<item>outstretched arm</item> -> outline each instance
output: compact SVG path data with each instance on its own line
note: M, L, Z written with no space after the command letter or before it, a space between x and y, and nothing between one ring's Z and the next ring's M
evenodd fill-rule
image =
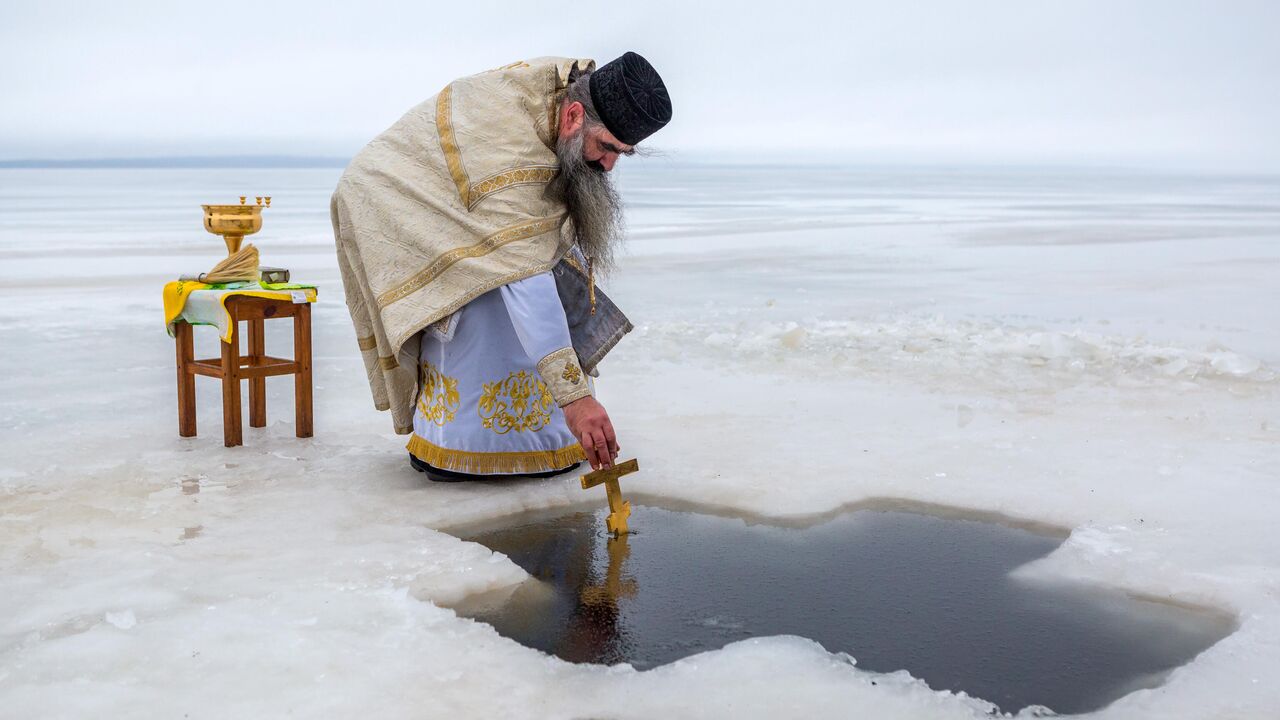
M613 427L606 411L594 397L591 385L572 346L567 322L553 276L548 271L501 287L501 295L521 344L564 413L569 428L579 440L593 469L611 466L618 453L618 445Z

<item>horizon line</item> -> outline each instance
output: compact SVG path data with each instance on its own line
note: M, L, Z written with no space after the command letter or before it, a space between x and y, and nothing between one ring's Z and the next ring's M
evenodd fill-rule
M787 162L769 156L749 158L736 153L716 154L708 156L682 159L679 164L690 165L719 165L772 167L779 166L843 167L860 166L868 168L999 169L1013 170L1048 169L1067 171L1153 172L1192 175L1280 177L1280 173L1268 170L1220 169L1147 166L1131 163L1104 163L1045 161L1000 162L928 161L904 158L897 160L859 160L852 158L839 161L806 159ZM188 155L57 158L32 158L0 159L0 169L293 169L346 168L352 157L328 155L310 155L242 154L238 155Z
M351 159L337 156L283 155L176 155L172 156L124 156L100 158L28 158L0 160L0 169L119 169L178 168L206 169L215 168L301 168L346 167Z

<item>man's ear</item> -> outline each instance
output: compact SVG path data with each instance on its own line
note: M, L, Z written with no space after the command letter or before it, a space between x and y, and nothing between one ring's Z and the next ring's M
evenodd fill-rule
M576 102L565 103L562 109L561 114L559 133L560 137L565 138L570 137L577 133L583 125L585 112L582 103Z

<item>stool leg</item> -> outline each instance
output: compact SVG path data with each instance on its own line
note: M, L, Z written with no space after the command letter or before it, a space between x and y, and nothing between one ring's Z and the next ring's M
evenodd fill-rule
M224 420L224 446L231 447L242 445L242 424L241 411L238 322L233 319L230 341L222 343L221 367Z
M298 366L295 376L295 412L296 436L300 438L310 438L313 434L311 324L311 306L305 303L298 306L298 311L294 317L294 359Z
M196 408L194 376L188 367L193 360L193 341L192 326L184 321L175 322L176 345L177 389L179 434L183 437L196 437Z
M266 426L266 412L265 377L253 377L248 380L249 388L249 423L251 427L260 428ZM248 354L254 361L251 367L262 359L265 355L265 336L263 319L253 319L247 321L248 329Z

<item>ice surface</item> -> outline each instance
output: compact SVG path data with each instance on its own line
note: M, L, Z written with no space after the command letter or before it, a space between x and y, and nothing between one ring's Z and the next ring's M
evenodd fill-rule
M570 665L522 647L441 607L467 594L507 588L525 577L509 560L432 528L582 500L574 478L479 486L432 485L408 469L401 439L372 408L333 262L326 197L339 171L0 171L0 695L0 717L308 716L543 717L982 717L985 703L932 690L903 673L872 674L802 638L753 639L651 671ZM1280 707L1280 547L1273 514L1280 505L1280 332L1280 183L1274 179L1157 177L1136 174L691 167L652 161L622 178L632 206L630 250L607 287L639 327L602 365L599 387L626 453L645 467L627 486L634 495L749 516L812 518L891 497L1069 527L1071 536L1056 553L1016 571L1027 582L1090 581L1173 602L1215 605L1238 615L1241 628L1151 690L1138 690L1095 716L1113 718L1276 717ZM199 204L259 190L273 194L273 210L256 242L266 261L322 286L315 314L316 438L303 442L291 436L291 383L268 381L269 428L247 429L244 448L221 448L220 405L213 382L198 379L199 438L176 435L172 342L164 333L158 295L162 280L216 263L222 242L199 228ZM268 346L287 353L288 331L268 325ZM211 334L197 332L198 355L217 352Z

